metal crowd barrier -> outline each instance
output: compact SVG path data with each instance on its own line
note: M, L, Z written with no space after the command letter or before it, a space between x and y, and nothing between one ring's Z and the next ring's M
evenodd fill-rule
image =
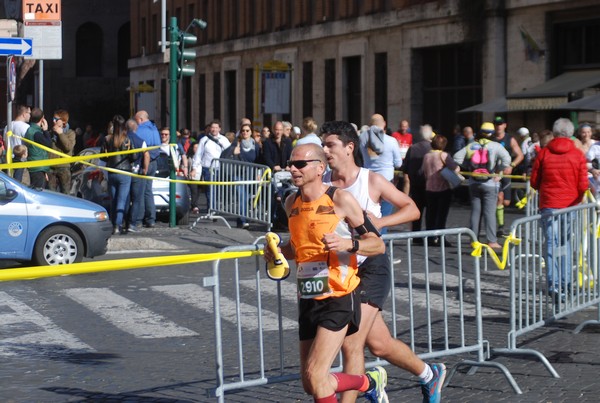
M517 339L558 319L593 306L598 308L598 320L585 321L576 328L575 333L579 332L586 324L600 324L600 288L598 282L598 253L600 249L598 206L590 203L554 211L550 214L538 214L516 220L511 227L511 231L522 242L512 248L510 255L510 329L506 348L493 348L493 353L498 355L531 356L538 359L555 378L559 376L547 359L537 350L518 348ZM548 275L548 267L554 272L552 284ZM550 245L545 244L548 236L556 240Z
M193 229L201 219L221 219L230 228L229 222L223 216L242 218L248 221L264 224L271 228L271 209L272 193L270 171L268 166L229 159L213 159L210 170L211 176L209 182L211 196L207 216L201 216L191 225Z
M424 360L451 356L476 355L477 359L462 359L452 369L447 379L448 384L459 367L470 367L473 373L477 367L490 367L501 371L516 393L522 393L509 371L500 363L486 361L489 356L489 344L483 337L482 311L489 315L488 310L482 310L480 283L480 258L471 256L469 246L476 238L468 228L459 228L440 231L427 231L384 235L393 268L391 282L392 296L384 308L384 319L392 328L393 337L408 338L407 344ZM204 278L204 286L212 287L214 298L216 385L209 394L223 402L226 391L300 379L299 367L297 321L297 289L293 274L286 281L274 282L264 275L265 264L261 256L228 261L225 268L219 260L214 262L212 276ZM262 244L224 248L223 252L261 250ZM456 242L458 254L447 254L444 241ZM385 361L376 358L366 362L366 366L387 365ZM236 338L223 339L223 326L228 326L228 333L236 333ZM441 237L440 247L430 247L428 242L435 237Z

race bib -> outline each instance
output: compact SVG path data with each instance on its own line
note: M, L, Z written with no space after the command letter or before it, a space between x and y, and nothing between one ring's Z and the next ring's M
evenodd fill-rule
M310 299L326 295L330 293L329 284L329 270L327 262L320 261L318 262L306 262L298 264L297 274L298 290L301 298L305 298Z

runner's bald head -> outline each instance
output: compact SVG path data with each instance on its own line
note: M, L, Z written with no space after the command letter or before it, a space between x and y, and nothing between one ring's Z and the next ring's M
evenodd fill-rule
M292 159L316 159L320 161L326 165L326 157L322 147L318 145L311 143L299 145L294 148L292 154L295 157ZM299 154L303 157L298 158Z

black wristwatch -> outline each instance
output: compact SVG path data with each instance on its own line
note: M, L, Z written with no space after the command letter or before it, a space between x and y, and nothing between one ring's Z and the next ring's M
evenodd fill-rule
M352 242L352 249L348 252L355 253L359 250L359 241L355 239L353 239Z

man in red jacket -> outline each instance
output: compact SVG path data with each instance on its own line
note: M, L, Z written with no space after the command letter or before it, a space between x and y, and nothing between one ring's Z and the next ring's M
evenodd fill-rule
M560 297L563 302L571 285L571 279L573 275L569 269L572 265L571 224L573 213L561 213L555 210L566 208L580 203L584 193L588 187L587 173L585 156L574 144L570 138L573 134L574 127L571 121L565 118L561 118L555 121L553 128L554 139L543 148L536 158L533 167L530 181L533 188L539 191L539 205L546 238L546 263L548 287L548 293L556 300Z

